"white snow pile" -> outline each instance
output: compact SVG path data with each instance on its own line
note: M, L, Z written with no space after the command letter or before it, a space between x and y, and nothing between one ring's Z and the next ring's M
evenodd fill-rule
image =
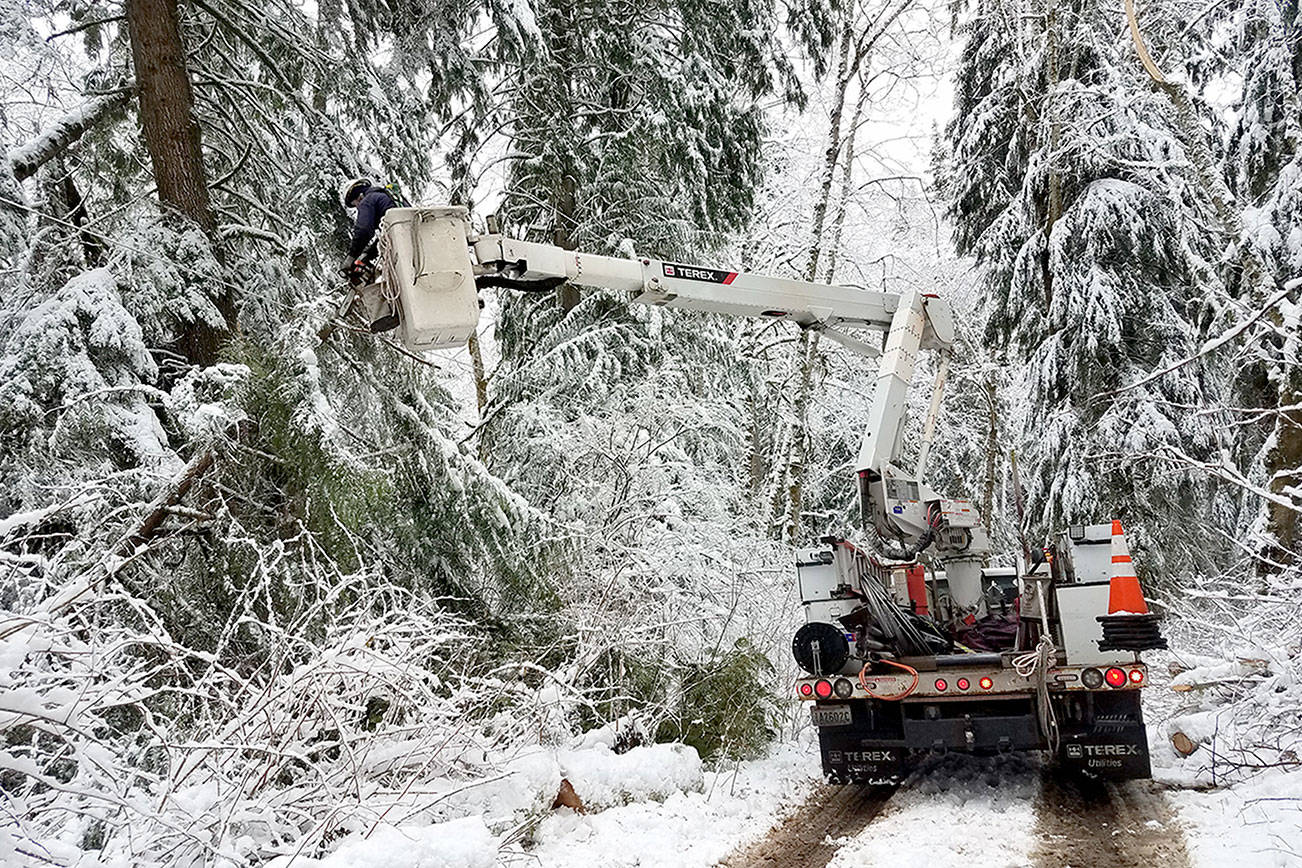
M1302 592L1297 576L1288 574L1255 581L1250 592L1240 576L1190 590L1188 608L1168 620L1173 652L1149 657L1153 682L1145 700L1155 778L1166 785L1187 829L1186 841L1198 865L1281 866L1302 863L1302 684ZM1178 734L1188 739L1193 751L1183 757L1172 744Z
M378 826L368 834L354 836L345 840L333 854L323 859L281 857L268 864L270 868L292 864L304 868L326 868L330 866L353 868L492 868L496 863L497 841L479 816L421 827Z
M782 745L772 756L716 772L704 772L694 750L682 745L653 745L617 754L601 743L558 751L532 750L513 760L502 777L454 794L441 808L471 813L457 819L428 823L380 822L344 838L329 855L314 860L284 855L268 863L268 868L409 868L477 868L517 861L542 866L613 868L643 864L711 866L743 842L763 835L783 810L803 800L814 783L818 762L811 738ZM563 771L584 802L586 813L549 807Z
M570 782L588 810L651 800L662 801L677 793L700 791L704 785L702 763L695 749L681 744L662 744L634 748L624 754L616 754L607 746L560 752L556 758L561 775Z
M596 813L579 814L564 808L544 815L525 837L505 843L499 857L501 863L528 864L544 868L622 868L626 866L672 865L676 868L708 868L740 846L765 835L782 813L804 801L819 782L819 763L815 734L806 727L798 740L780 744L769 757L713 772L704 772L702 789L676 792L661 803L638 801Z

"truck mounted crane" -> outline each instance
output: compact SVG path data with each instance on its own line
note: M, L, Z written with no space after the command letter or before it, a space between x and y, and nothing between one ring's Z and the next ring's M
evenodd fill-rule
M877 361L876 386L857 459L856 474L865 547L831 536L797 552L796 575L806 620L791 642L794 658L805 674L794 685L796 697L811 704L826 777L841 782L898 780L922 757L933 753L1050 750L1061 764L1112 778L1148 777L1151 769L1139 695L1148 675L1138 652L1166 646L1139 590L1119 523L1071 527L1049 546L1024 552L1016 569L989 568L990 537L974 504L940 495L923 482L954 344L953 312L944 297L910 290L898 294L654 259L601 256L474 230L462 207L394 208L384 216L378 291L399 308L401 342L413 353L463 346L479 325L479 290L496 287L525 292L551 292L566 282L621 293L630 303L788 321ZM922 351L937 354L926 416L913 462L904 461L905 408ZM865 329L884 333L884 341L869 341Z

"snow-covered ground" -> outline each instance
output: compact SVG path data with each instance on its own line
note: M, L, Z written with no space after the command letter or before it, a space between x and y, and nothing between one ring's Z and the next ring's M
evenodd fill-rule
M1186 847L1195 866L1233 866L1237 868L1284 868L1302 865L1302 781L1296 773L1273 770L1227 788L1207 791L1173 789L1166 794L1184 827ZM1154 769L1157 780L1169 780L1166 769Z
M713 866L740 846L758 839L808 797L819 783L815 734L807 728L762 759L706 772L690 747L658 745L615 755L599 740L558 751L539 749L516 759L505 776L442 801L451 810L432 815L442 821L405 823L352 834L324 859L279 859L274 868L487 868L498 865L616 868L623 866ZM1032 865L1036 863L1037 815L1042 777L1039 759L1021 756L982 758L951 756L927 762L904 784L863 833L829 842L838 848L829 868L900 865L906 856L931 868ZM1192 866L1251 868L1302 865L1302 804L1297 776L1281 771L1262 773L1225 788L1201 789L1196 763L1178 757L1167 742L1167 723L1178 704L1164 678L1146 692L1155 780L1162 785L1183 833ZM539 803L539 794L549 794L564 775L587 807L585 814ZM1158 822L1136 816L1135 824Z
M701 791L676 793L662 803L648 802L631 804L594 814L581 815L565 810L544 819L534 834L535 846L526 854L516 849L502 857L504 861L570 868L667 865L708 867L729 854L737 845L763 836L784 811L802 803L819 780L816 744L809 738L783 745L768 758L735 766L731 769L705 775Z
M828 868L902 865L906 854L931 868L968 868L973 865L1000 868L1027 865L1034 843L1035 809L1038 776L1034 762L1023 756L982 758L954 755L926 763L897 792L881 815L863 833L841 846Z
M1177 655L1150 655L1152 684L1144 696L1154 779L1165 787L1167 798L1184 829L1187 850L1195 866L1235 866L1239 868L1279 868L1302 865L1302 774L1284 768L1268 769L1244 775L1227 786L1224 769L1217 774L1210 756L1216 745L1214 734L1218 727L1230 728L1233 709L1228 706L1190 713L1190 693L1177 693L1169 688L1173 679L1166 668ZM1210 748L1203 748L1184 759L1170 745L1171 730L1193 731L1191 724L1205 724ZM1233 664L1225 663L1201 667L1200 672L1218 672ZM1295 688L1281 690L1279 696L1295 705ZM1192 680L1186 675L1176 677L1185 682ZM1192 655L1180 656L1188 664Z
M615 756L602 744L575 750L531 754L514 764L510 775L479 790L474 803L462 800L462 807L485 812L437 823L385 826L351 835L324 859L282 858L271 863L272 868L440 868L484 868L497 864L607 868L622 866L711 866L743 842L762 837L783 812L803 802L818 781L817 748L810 731L797 740L780 745L768 757L715 772L704 772L692 748L657 745ZM567 808L530 810L538 792L553 792L563 774L588 810L582 814ZM513 812L526 814L522 824L502 823Z

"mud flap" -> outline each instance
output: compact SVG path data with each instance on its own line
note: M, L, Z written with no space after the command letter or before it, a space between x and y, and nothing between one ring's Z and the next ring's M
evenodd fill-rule
M848 704L852 713L851 721L843 725L819 725L819 741L824 776L833 783L890 783L902 780L911 769L910 752L903 742L901 728L902 718L898 703L888 706L863 700L851 700Z
M1064 768L1082 771L1104 778L1121 780L1151 777L1151 766L1144 724L1127 723L1123 724L1101 724L1091 731L1064 736L1057 757Z
M897 746L883 746L864 743L850 745L840 748L825 747L822 751L824 776L832 783L893 783L902 780L908 773L910 765L907 761L907 749Z

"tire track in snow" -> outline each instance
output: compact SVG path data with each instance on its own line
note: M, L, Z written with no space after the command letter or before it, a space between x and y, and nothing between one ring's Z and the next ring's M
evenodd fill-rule
M737 851L719 864L717 868L824 868L836 853L844 838L858 835L885 807L897 788L892 785L855 785L843 786L826 784L819 787L808 800L763 839Z
M1150 781L1108 782L1065 773L1047 766L1037 804L1036 831L1040 839L1033 854L1035 868L1091 868L1096 865L1111 868L1187 868L1190 864L1179 824L1158 785Z
M979 756L951 754L924 760L917 770L906 780L882 816L857 838L842 842L828 868L895 868L906 865L930 868L1027 868L1034 843L1034 803L1040 779L1035 757L1025 755Z

